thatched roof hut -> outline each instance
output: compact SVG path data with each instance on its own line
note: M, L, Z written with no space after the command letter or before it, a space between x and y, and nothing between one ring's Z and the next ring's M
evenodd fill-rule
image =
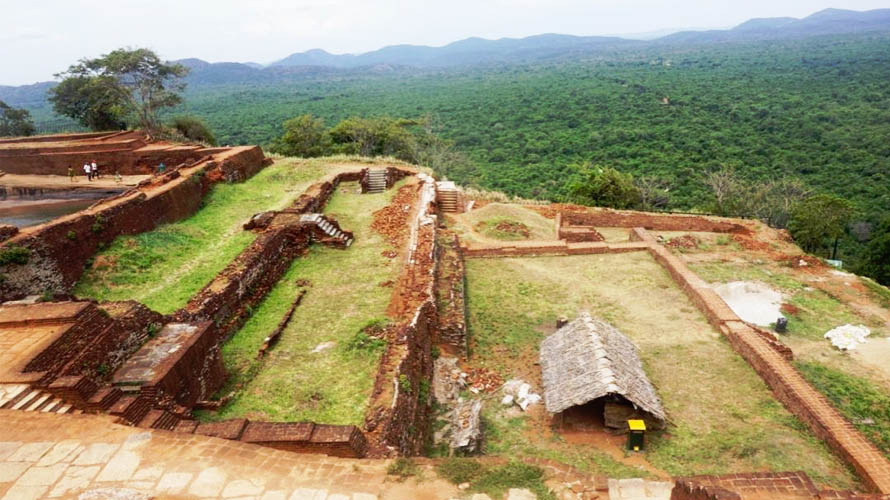
M634 407L630 410L638 413L652 425L659 427L663 426L666 418L662 404L653 386L646 376L636 347L628 338L606 322L593 318L587 313L582 313L578 318L562 327L542 342L540 352L544 398L547 411L553 414L603 398L612 401L625 401Z

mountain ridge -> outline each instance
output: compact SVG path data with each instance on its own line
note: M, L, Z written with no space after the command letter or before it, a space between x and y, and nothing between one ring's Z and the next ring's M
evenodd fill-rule
M473 37L455 41L439 47L405 44L387 46L380 49L359 54L333 54L318 48L292 54L266 65L250 62L209 62L196 58L187 58L176 61L189 67L191 71L187 79L190 86L274 82L291 79L358 71L383 72L415 68L438 68L486 64L535 62L579 55L606 54L617 50L666 45L756 41L861 32L873 30L890 30L890 8L857 11L829 8L800 19L790 17L752 18L730 29L682 31L649 40L629 39L616 36L585 36L547 33L518 38L488 39ZM45 93L57 82L48 81L22 86L0 86L0 99L14 106L37 107L45 103Z

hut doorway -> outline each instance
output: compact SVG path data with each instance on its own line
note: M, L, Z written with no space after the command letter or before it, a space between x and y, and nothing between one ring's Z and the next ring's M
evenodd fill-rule
M586 403L568 408L560 414L560 427L564 430L572 432L599 432L605 430L604 417L605 401L603 397Z

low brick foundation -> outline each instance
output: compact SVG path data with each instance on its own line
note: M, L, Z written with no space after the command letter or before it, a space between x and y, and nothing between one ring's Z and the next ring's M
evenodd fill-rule
M460 356L465 355L468 349L466 327L465 288L465 265L457 235L450 233L440 235L438 249L438 258L436 282L436 291L438 308L438 327L435 341L437 345L446 346L456 354Z
M556 209L561 216L563 225L568 226L614 227L634 228L638 227L650 230L667 231L684 231L730 233L748 231L743 225L722 218L691 215L665 214L656 214L643 212L614 210L599 208L590 208L582 210L572 210L560 209L560 205L555 205Z

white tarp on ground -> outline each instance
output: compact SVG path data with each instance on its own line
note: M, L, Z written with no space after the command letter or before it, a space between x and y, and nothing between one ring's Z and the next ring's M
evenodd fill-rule
M859 344L863 344L867 341L866 337L870 335L870 329L863 325L853 326L855 325L845 324L828 331L823 337L829 339L834 346L841 350L854 350Z
M722 284L713 289L742 320L760 326L766 327L776 322L778 318L783 317L780 311L783 299L782 294L763 283L755 282L744 282L739 281Z

